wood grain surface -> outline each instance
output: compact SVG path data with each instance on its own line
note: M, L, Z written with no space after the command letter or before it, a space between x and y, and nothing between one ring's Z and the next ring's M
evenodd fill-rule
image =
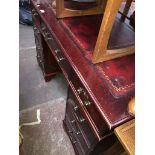
M135 119L132 120L120 126L115 129L115 133L121 143L126 151L131 155L134 155L135 153Z

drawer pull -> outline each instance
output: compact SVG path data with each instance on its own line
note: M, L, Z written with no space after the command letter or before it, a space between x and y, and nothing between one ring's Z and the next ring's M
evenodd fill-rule
M50 33L49 32L45 32L44 36L46 41L51 40L53 40Z
M41 56L39 55L36 56L37 58L41 58Z
M74 107L74 111L77 111L79 108L80 107L76 106Z
M57 54L57 53L61 51L58 49L57 48L54 52Z
M59 62L65 59L64 57L60 57L59 59L58 57L58 62Z
M37 16L38 16L38 13L36 12L32 15Z
M83 88L79 87L77 90L78 94L80 94L84 92Z
M80 118L79 121L81 123L85 121L85 119L84 118Z
M73 131L69 130L68 131L69 133L73 133Z
M42 31L46 30L46 27L44 25L42 28Z
M45 40L48 41L53 39L50 37L45 36Z
M35 34L39 34L40 33L36 26L33 27L34 31Z
M78 141L74 140L74 139L71 134L74 132L68 132L70 133L69 137L70 137L72 143L74 144Z
M63 61L61 60L65 60L65 59L62 55L61 57L57 57L58 62ZM58 49L57 49L53 51L57 54L60 52L62 52Z
M71 122L72 124L75 123L75 120L72 120Z
M78 135L82 133L79 131L76 132L77 136Z
M32 13L35 12L35 9L32 9Z
M84 101L84 105L86 106L90 106L91 104L91 102L89 101Z
M41 47L40 46L36 46L37 51L38 50L41 50Z
M35 30L37 30L37 27L35 26L32 28Z
M70 136L71 140L73 144L77 143L77 141L76 140L72 140L74 139Z
M83 117L79 118L75 112L74 115L79 123L81 123L85 121L85 119Z

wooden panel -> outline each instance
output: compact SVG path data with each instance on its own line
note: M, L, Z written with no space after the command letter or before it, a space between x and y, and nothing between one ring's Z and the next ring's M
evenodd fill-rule
M121 143L124 147L124 148L130 155L134 155L135 153L135 121L134 119L120 126L115 129L115 133Z

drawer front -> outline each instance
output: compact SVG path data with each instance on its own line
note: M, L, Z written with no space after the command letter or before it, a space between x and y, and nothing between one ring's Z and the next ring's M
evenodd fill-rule
M61 50L59 46L53 36L50 32L42 20L41 22L41 28L44 38L47 43L49 47L53 53L58 63L62 69L62 70L66 76L69 76L71 72L71 66L70 64Z
M70 133L71 137L74 137L74 143L73 140L71 140L73 144L77 144L79 149L78 150L80 149L81 154L85 155L88 151L89 151L88 146L84 138L80 128L78 124L78 123L74 117L74 115L69 104L67 103L66 107L66 111L65 120L69 123L67 123L69 127L70 125L69 135Z
M44 76L48 76L48 77L53 75L60 71L59 65L57 63L46 42L44 39L44 38L40 32L38 26L34 24L33 28L34 30L35 42L36 46L37 56L36 55L38 63L41 68L43 72Z
M77 141L73 133L72 127L71 126L67 117L66 116L63 122L64 127L69 137L72 144L77 155L85 155L81 149L79 142Z
M40 23L41 19L39 15L35 9L31 7L32 16L33 22L34 23L38 25L39 27L40 25Z
M97 139L89 124L83 115L81 111L79 106L77 105L75 99L73 102L73 99L68 99L67 101L71 108L73 114L75 118L78 123L83 134L85 140L89 148L91 148L97 141Z
M74 73L75 72L72 72L71 77L73 86L77 95L81 100L82 103L81 108L86 112L86 116L92 119L90 120L92 121L97 133L98 133L99 137L102 137L108 130L108 128L106 124L103 120L102 116L99 113L93 102L88 94L88 93L82 84L79 79Z
M42 36L37 27L34 25L33 27L35 40L37 55L37 57L36 55L38 63L41 68L44 69L44 57L42 43Z

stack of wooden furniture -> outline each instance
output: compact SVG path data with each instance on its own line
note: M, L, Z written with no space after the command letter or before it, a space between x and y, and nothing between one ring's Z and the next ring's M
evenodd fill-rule
M36 43L37 57L38 62L43 72L44 77L46 81L50 80L57 72L62 71L69 85L66 106L66 112L64 122L63 120L64 127L74 147L76 154L85 155L97 155L109 149L117 140L117 139L113 131L116 127L134 118L128 112L128 103L133 96L134 98L134 79L135 75L134 68L134 55L130 55L107 61L96 64L92 63L93 55L101 24L103 15L84 16L59 19L56 16L56 10L52 7L53 1L51 0L45 0L39 1L35 0L31 0L31 5L34 24L34 31ZM130 26L118 19L116 19L113 25L112 31L109 40L108 46L112 47L116 46L116 43L123 43L133 41L134 35L134 30Z

